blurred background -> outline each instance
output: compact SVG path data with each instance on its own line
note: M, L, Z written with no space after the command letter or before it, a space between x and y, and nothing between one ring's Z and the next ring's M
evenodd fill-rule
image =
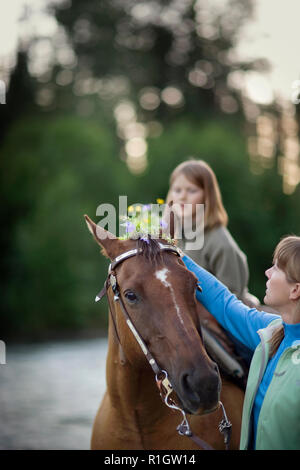
M300 234L299 182L300 178L299 141L300 63L294 51L300 37L298 25L300 6L297 0L255 2L250 0L11 0L2 13L0 21L0 129L1 251L1 302L0 339L6 343L7 365L0 365L2 380L2 420L14 422L14 428L2 438L2 448L43 448L49 447L78 448L87 445L80 434L60 445L61 437L50 445L47 436L41 441L36 441L36 434L28 444L18 438L16 430L20 417L9 399L14 382L21 373L25 353L31 354L27 362L34 365L34 358L43 357L48 365L56 350L63 372L67 369L86 370L86 384L93 373L91 362L101 383L104 373L98 370L98 361L105 356L105 346L91 340L91 354L84 366L82 354L87 353L86 338L105 336L107 321L107 303L94 304L94 296L102 287L108 266L87 230L83 217L84 212L97 222L96 209L102 203L118 204L119 195L127 195L129 203L149 203L166 196L170 173L177 164L191 156L206 160L216 172L229 218L229 229L248 258L250 270L250 292L262 299L265 289L264 271L270 264L274 247L284 234ZM80 338L77 349L70 341L63 352L61 342L47 347L50 357L44 358L45 347L38 342ZM83 409L76 422L86 425L82 434L90 432L91 417ZM32 381L47 389L54 380L37 372ZM89 412L101 400L94 387ZM25 387L14 403L23 403L24 395L34 393ZM71 377L64 395L71 396L73 383ZM9 354L15 366L13 375L9 375ZM62 423L72 423L70 409ZM78 408L85 390L73 407ZM22 412L31 416L33 407ZM30 351L22 343L30 343ZM80 364L73 364L77 356Z

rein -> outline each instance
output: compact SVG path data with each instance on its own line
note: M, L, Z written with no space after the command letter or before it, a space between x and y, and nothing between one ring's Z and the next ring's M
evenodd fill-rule
M121 344L112 311L108 294L108 288L111 287L114 295L113 300L119 303L127 324L143 352L155 375L155 379L162 399L167 407L182 413L183 420L177 429L179 435L191 438L197 445L205 450L214 450L210 445L201 439L192 432L185 413L174 401L170 396L173 392L173 388L169 380L167 372L159 367L155 359L150 352L145 343L133 324L122 299L117 281L116 274L114 270L117 265L130 258L137 255L142 252L141 247L128 251L115 258L110 264L108 270L108 276L100 293L96 296L95 301L97 302L102 299L105 294L108 298L109 308L116 335L120 344ZM223 417L218 426L219 430L224 436L224 442L226 450L228 451L231 434L231 424L227 417L222 401L219 402L222 409ZM167 245L159 243L160 250L170 252L180 257L182 256L179 249L171 245Z

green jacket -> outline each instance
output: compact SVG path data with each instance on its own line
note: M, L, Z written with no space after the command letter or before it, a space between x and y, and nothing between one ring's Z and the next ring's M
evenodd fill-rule
M285 349L278 362L273 377L265 396L260 413L257 427L256 446L256 450L280 450L280 449L291 450L300 449L300 344ZM249 448L249 442L252 427L251 416L255 396L269 359L269 341L274 331L283 320L277 319L269 323L268 327L258 331L261 341L256 349L252 360L248 378L247 388L244 401L240 447L241 451Z

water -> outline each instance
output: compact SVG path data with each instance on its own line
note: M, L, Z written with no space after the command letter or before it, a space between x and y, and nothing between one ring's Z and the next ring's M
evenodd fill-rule
M92 426L99 405L105 391L105 367L107 347L107 339L93 339L67 342L55 342L39 345L27 345L11 347L6 344L6 365L0 365L0 449L66 450L89 449Z

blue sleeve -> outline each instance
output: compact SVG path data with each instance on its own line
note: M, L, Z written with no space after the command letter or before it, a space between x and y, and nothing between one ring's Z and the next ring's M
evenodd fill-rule
M197 277L203 292L197 290L196 297L212 315L216 318L218 322L236 338L246 346L252 350L256 348L260 341L259 335L257 333L258 330L266 327L270 322L279 317L276 315L259 311L254 308L250 308L243 304L235 295L230 292L226 286L216 279L217 278L195 263L192 259L185 255L182 259L188 269L194 273Z

